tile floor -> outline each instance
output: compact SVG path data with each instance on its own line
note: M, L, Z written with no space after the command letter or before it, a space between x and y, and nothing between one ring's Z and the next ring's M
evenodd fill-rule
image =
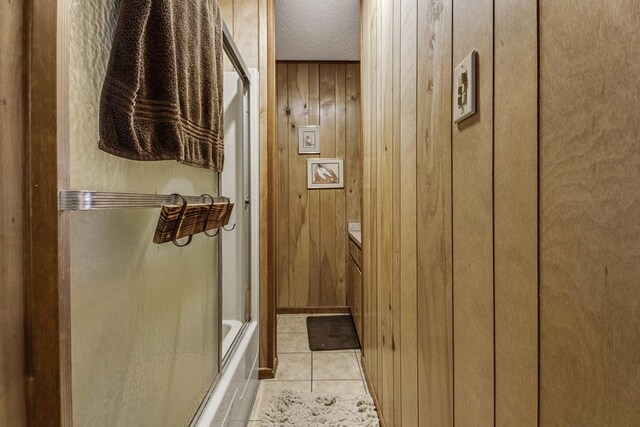
M360 350L350 350L313 352L309 350L306 323L307 314L293 314L289 315L278 315L277 325L279 366L275 378L270 380L261 380L248 427L259 427L262 414L267 407L273 394L281 390L288 389L298 391L342 393L352 395L368 393L360 364Z

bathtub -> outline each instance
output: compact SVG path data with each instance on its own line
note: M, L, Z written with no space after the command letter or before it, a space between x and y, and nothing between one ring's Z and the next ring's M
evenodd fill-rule
M192 426L196 427L227 426L235 427L246 426L255 398L258 386L258 364L259 330L257 321L252 321L242 330L240 339L236 347L232 349L232 353L226 361L219 379L198 418ZM233 326L229 325L230 332Z
M223 320L222 325L222 334L223 338L222 343L222 355L226 355L230 348L234 340L239 333L242 327L242 322L235 320Z

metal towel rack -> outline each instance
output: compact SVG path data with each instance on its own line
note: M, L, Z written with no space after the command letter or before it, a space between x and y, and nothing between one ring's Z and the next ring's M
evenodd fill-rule
M59 192L59 210L64 211L84 211L118 209L141 208L159 208L165 205L173 204L178 205L182 205L182 200L179 195L171 194L151 194L107 192L63 190ZM189 204L197 203L210 204L212 200L208 197L194 196L183 196ZM221 197L214 197L214 203L226 203L228 199Z

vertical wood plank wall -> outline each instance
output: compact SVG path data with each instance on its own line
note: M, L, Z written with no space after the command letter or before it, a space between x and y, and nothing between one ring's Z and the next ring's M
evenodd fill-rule
M451 115L452 1L448 0L440 4L418 1L418 46L425 50L418 53L417 96L417 239L418 281L417 298L418 370L418 425L431 426L447 426L453 424L453 386L452 253L451 172L451 149L452 127Z
M346 303L346 279L347 221L360 221L361 177L360 154L360 68L359 63L314 63L278 62L276 71L277 87L277 117L276 194L274 200L277 213L277 291L279 308L345 307ZM345 189L307 190L307 158L337 157L344 159ZM321 151L319 155L302 155L298 153L298 127L304 125L320 125Z
M453 193L453 263L454 291L453 295L454 343L454 417L458 426L475 426L479 420L494 420L494 354L493 199L493 0L454 0L453 5L453 66L459 63L475 49L478 53L477 79L477 113L461 123L453 126L452 157ZM457 87L457 80L452 83Z
M387 425L536 425L537 419L537 93L536 0L514 2L499 0L466 1L372 0L362 2L363 242L365 321L363 363L369 385ZM452 68L473 50L479 51L479 113L458 126L452 123ZM493 111L495 103L503 116L498 120Z
M26 426L26 416L24 378L23 267L23 131L23 66L24 62L23 45L23 3L2 1L0 5L0 69L0 244L1 251L0 260L0 426Z
M636 425L640 417L640 157L640 88L637 79L640 68L640 10L637 1L589 1L587 7L578 0L565 1L540 0L540 313L540 425Z
M373 0L362 3L363 177L363 195L364 331L363 365L371 391L388 425L451 425L453 412L452 300L451 195L451 94L452 5L450 1L438 2Z
M538 387L538 296L538 220L537 209L538 205L537 152L538 148L537 119L537 26L536 1L494 0L494 7L494 196L495 318L495 425L536 426L538 407L537 391Z

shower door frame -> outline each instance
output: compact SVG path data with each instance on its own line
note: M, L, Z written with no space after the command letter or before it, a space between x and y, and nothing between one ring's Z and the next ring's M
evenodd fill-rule
M25 0L24 40L25 74L23 91L25 124L23 177L24 181L24 237L25 373L27 420L29 426L73 426L72 400L70 286L70 235L69 212L59 210L58 192L70 187L70 160L68 114L68 45L69 15L67 11L70 0L45 1L37 0ZM244 104L248 112L250 82L247 68L224 22L224 49L244 82ZM223 367L221 348L221 311L219 306L218 342L219 346L218 373L212 382L214 387ZM218 282L219 298L222 291L222 282ZM247 116L244 127L249 128ZM251 301L249 293L247 304Z

